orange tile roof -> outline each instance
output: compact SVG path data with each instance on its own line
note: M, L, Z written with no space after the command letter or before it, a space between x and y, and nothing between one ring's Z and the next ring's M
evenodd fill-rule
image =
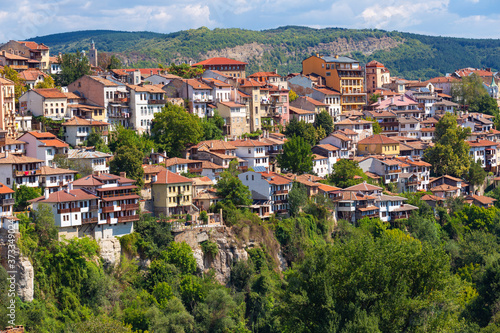
M164 166L160 165L155 165L143 164L142 167L144 171L145 174L155 174L160 172L161 171L166 170L166 168Z
M35 42L31 41L19 41L17 42L23 45L24 45L32 50L49 50L49 47L43 44L44 43L39 44Z
M61 124L64 126L105 126L110 124L108 123L91 119L86 119L78 117L74 117L69 120Z
M399 145L399 141L393 140L386 136L380 134L376 134L359 141L358 144L395 144Z
M478 140L480 139L473 141L465 141L472 147L479 147L494 146L498 146L498 143L488 140Z
M385 66L381 63L375 60L374 60L370 61L370 62L366 64L366 67L374 67L385 68Z
M303 97L309 102L316 106L328 106L328 104L323 103L312 98L307 96Z
M203 146L205 146L210 149L217 150L234 150L236 147L229 142L227 142L223 140L207 140L199 143L192 148L199 148Z
M153 184L169 184L186 183L190 183L194 182L192 180L188 178L166 170L165 170L158 172L157 179Z
M315 146L318 147L328 151L335 151L339 150L339 148L334 146L330 144L319 144Z
M489 205L493 204L493 203L498 200L485 196L475 195L469 195L466 197L466 201L468 198L472 198L474 200L479 202L484 205Z
M315 90L320 92L326 95L340 95L340 92L326 87L316 87Z
M223 57L213 57L215 58L210 58L199 62L192 65L192 66L196 66L200 65L204 66L211 65L247 65L247 63Z
M382 188L374 185L372 185L364 182L344 189L341 191L369 191L382 190Z
M184 82L190 86L194 89L201 90L212 90L212 87L199 80L195 79L184 79Z
M319 190L320 190L324 192L328 192L341 190L342 189L334 186L333 186L325 184L321 184L318 186Z
M164 163L166 167L172 166L175 165L185 164L200 163L200 161L196 160L184 159L175 157L173 158L166 159Z
M247 76L251 78L254 77L281 77L280 75L274 72L257 72Z
M67 98L66 95L57 89L55 88L47 88L43 89L32 89L34 92L45 98L61 98L65 99Z
M14 193L15 191L11 189L2 183L0 183L0 194L5 194Z
M65 147L69 147L69 145L63 141L59 139L51 139L47 140L39 140L45 145L43 146L52 147L61 147L59 148Z
M421 200L426 201L443 201L446 199L433 195L429 195L427 194L423 196L422 195Z
M36 172L37 175L49 175L68 174L74 174L78 173L78 171L67 169L53 167L45 166L41 166Z
M34 81L38 80L39 77L45 78L49 76L45 73L39 70L33 69L28 69L30 70L26 70L19 73L18 76L26 81Z
M441 185L434 187L429 190L432 192L442 192L442 191L446 192L450 192L459 190L459 188L457 187L451 186L446 184L442 184L444 185Z
M249 139L251 140L237 140L231 141L231 144L235 146L236 147L255 147L264 146L268 146L271 144L261 141L257 140L253 140Z
M298 108L297 107L289 106L289 108L290 112L301 115L302 114L314 114L315 112L316 111L311 111Z
M36 138L39 139L50 139L55 138L57 137L53 134L48 132L43 132L31 131L27 133L30 134Z

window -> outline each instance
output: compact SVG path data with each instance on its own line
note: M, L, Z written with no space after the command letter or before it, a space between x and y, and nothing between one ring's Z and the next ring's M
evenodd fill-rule
M10 178L6 178L6 184L9 185L10 185Z

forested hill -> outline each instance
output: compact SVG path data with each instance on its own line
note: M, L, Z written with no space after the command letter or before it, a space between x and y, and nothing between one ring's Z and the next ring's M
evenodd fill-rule
M150 66L160 63L167 64L202 60L208 57L225 56L249 62L248 72L277 69L282 74L301 71L301 60L314 53L331 54L335 53L352 56L364 63L374 59L384 63L391 71L392 75L415 79L423 79L444 74L463 67L489 67L495 70L500 70L500 39L472 39L428 36L406 33L367 29L362 30L333 28L317 29L295 26L288 26L269 30L257 31L238 29L209 29L205 27L167 34L147 32L129 32L102 30L70 32L33 38L32 41L42 42L51 47L52 54L87 49L93 39L99 51L116 53L129 67Z

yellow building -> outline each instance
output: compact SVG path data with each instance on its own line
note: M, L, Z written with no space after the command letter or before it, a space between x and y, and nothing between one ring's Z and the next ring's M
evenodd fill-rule
M156 177L151 183L151 195L153 200L154 212L156 216L162 214L168 216L174 214L185 214L191 211L193 202L192 199L192 187L193 181L190 179L169 171L167 170L163 170L158 173Z
M335 90L341 92L341 100L342 112L353 110L360 109L366 104L366 93L364 89L364 72L358 61L349 57L334 55L336 56L320 56L317 54L302 61L302 75L316 74L324 78L327 87Z
M371 154L380 155L399 155L400 151L400 147L399 143L400 142L383 135L377 134L366 138L358 142L357 155L367 155Z

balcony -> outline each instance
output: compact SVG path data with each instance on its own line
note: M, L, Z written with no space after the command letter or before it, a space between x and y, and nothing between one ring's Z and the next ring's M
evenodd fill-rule
M97 211L99 209L98 205L90 205L89 208L90 211Z
M188 168L189 172L192 173L201 173L203 170L203 168Z
M118 217L118 223L127 222L138 221L139 219L139 215L133 215L129 216L124 216Z
M139 204L126 204L121 206L122 210L138 210L139 208Z
M71 213L72 212L80 212L81 210L81 208L79 207L74 207L69 209Z
M11 198L12 199L0 199L0 205L4 206L9 205L13 205L15 203L15 199Z
M287 214L288 212L288 210L286 209L283 209L276 211L280 214Z
M115 207L113 206L104 206L106 207L102 207L102 211L103 213L107 213L114 212L115 211Z
M127 192L125 193L109 194L105 194L104 193L103 198L108 198L114 197L127 196L136 194L132 192Z
M166 104L167 102L167 101L163 99L159 100L154 100L150 99L152 100L148 100L148 104Z
M417 185L421 182L417 181L410 181L405 184L408 186L412 186Z
M93 217L91 218L86 218L82 219L82 224L98 223L96 222L98 222L98 218L97 217Z
M66 209L59 209L58 208L57 213L60 214L70 213L70 209L68 208Z
M31 172L33 172L36 170L28 170L26 171L14 171L15 173L15 177L35 176L35 174Z
M284 204L288 203L288 200L278 200L274 201L274 204Z
M390 170L386 170L386 173L390 174L395 173L401 173L401 169L399 167L398 169Z
M277 195L284 194L288 194L289 191L287 190L278 190L280 191L276 191L275 194Z

